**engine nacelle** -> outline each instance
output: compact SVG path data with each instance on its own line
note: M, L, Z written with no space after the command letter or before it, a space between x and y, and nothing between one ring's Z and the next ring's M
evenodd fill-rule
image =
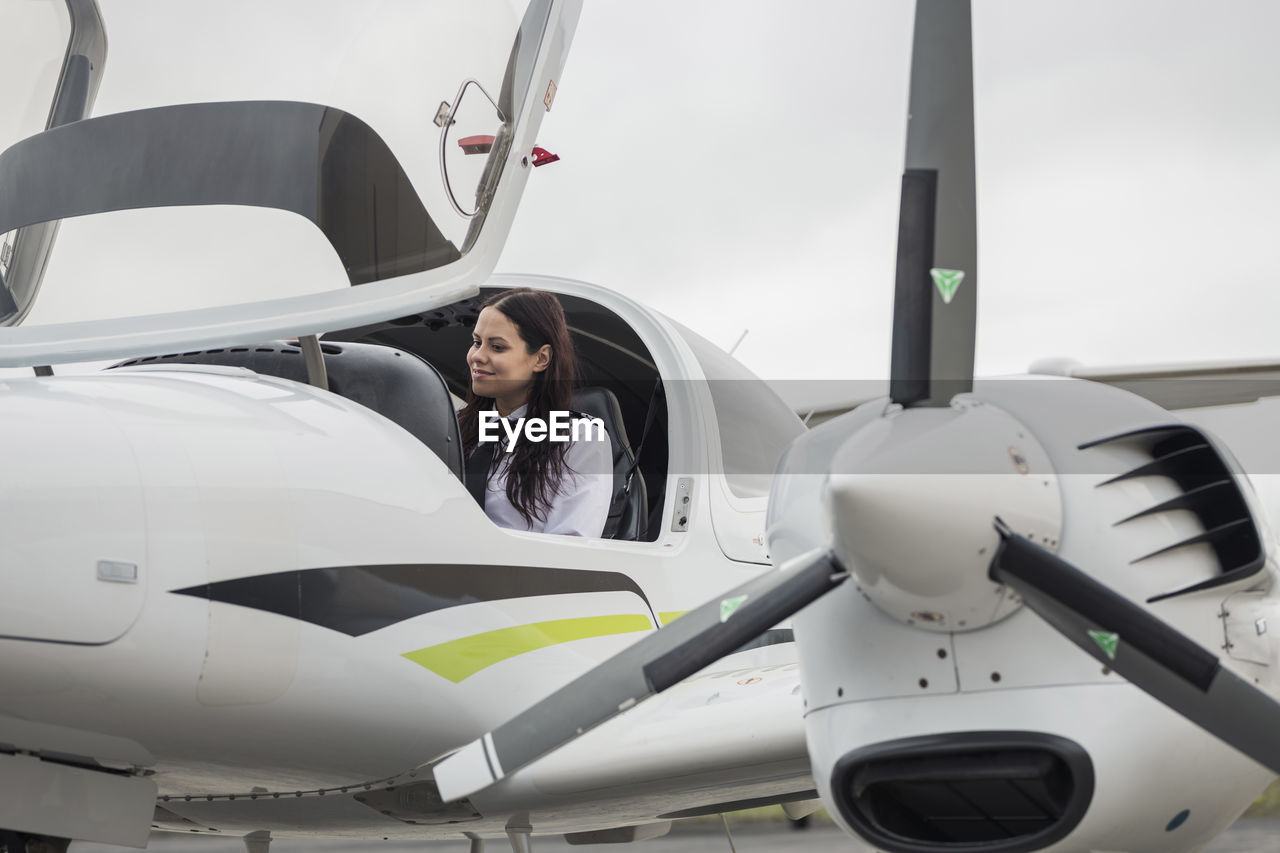
M1243 678L1274 692L1273 661L1280 650L1265 627L1278 618L1265 531L1242 473L1211 436L1135 395L1085 381L1032 379L982 382L950 408L897 410L875 402L814 429L790 448L770 503L769 546L775 561L828 542L855 578L794 616L807 711L805 732L818 789L837 820L877 849L896 853L972 849L1021 851L1097 849L1198 850L1232 821L1273 776L1268 770L1139 690L1016 601L995 602L998 587L987 577L996 542L994 517L1186 635ZM992 808L1012 820L987 822ZM1109 636L1093 637L1105 656Z

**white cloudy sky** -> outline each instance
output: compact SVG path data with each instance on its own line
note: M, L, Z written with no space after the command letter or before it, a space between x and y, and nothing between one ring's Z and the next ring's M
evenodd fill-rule
M542 141L563 160L534 173L499 268L595 281L647 302L727 348L748 328L737 356L766 378L881 378L887 374L898 195L904 141L912 4L899 0L648 0L639 4L588 0ZM1273 284L1280 199L1280 3L1271 0L974 0L979 226L979 373L1019 372L1041 357L1071 356L1091 365L1280 356L1280 289ZM190 269L190 251L222 252L184 275L188 286L201 277L222 288L257 234L262 214L240 216L235 239L209 240L212 226L188 229L187 238L144 242L144 260L176 256ZM155 38L122 25L132 2L115 0L110 68L98 101L104 110L127 108L139 74L163 86L167 77L130 65ZM285 62L282 45L270 44L275 88L263 96L323 100L309 62ZM195 53L202 68L226 59L230 40L258 30L235 26L214 39L203 23L200 38L175 44L170 70ZM92 281L140 263L74 251L79 223L64 223L54 267L75 255L89 265L72 277ZM254 6L255 27L270 18L307 17L305 2ZM30 35L0 27L6 55L24 69ZM0 0L4 21L26 18L53 0ZM107 247L125 246L132 218L170 219L167 211L116 214L121 232ZM219 83L239 92L231 63ZM320 239L303 223L295 223L300 241ZM362 39L390 37L367 24L360 30ZM409 148L431 161L435 148L414 143Z
M554 110L543 125L543 143L564 159L535 173L499 270L555 274L597 282L644 300L727 347L750 328L736 355L766 378L873 378L887 374L898 191L904 138L911 4L895 1L716 2L675 0L625 5L588 0ZM1091 365L1280 356L1280 290L1274 282L1280 199L1280 4L1267 0L1216 3L1150 0L974 0L980 287L977 366L980 373L1022 372L1036 358L1068 355Z

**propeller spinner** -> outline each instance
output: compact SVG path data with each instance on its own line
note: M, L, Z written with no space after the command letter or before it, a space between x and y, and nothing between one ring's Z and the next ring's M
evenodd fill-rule
M831 459L826 494L834 552L857 579L859 590L898 621L932 631L947 632L979 629L1010 615L1019 605L1017 594L988 577L988 568L1000 542L990 520L999 515L1010 530L1053 550L1061 537L1062 500L1050 458L1028 429L996 406L961 397L949 406L892 411L852 433Z

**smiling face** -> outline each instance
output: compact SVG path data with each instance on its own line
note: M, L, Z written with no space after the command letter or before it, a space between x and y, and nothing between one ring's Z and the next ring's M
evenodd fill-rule
M505 415L527 402L536 374L546 370L551 361L551 346L546 344L531 353L526 342L512 321L496 307L490 306L481 311L473 332L472 344L467 356L467 363L470 370L472 391L478 396L494 398L500 415Z

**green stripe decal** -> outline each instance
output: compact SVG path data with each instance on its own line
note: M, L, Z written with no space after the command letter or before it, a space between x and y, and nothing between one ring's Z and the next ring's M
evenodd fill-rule
M690 611L684 610L678 611L664 611L659 613L659 617L662 625L664 626L687 614Z
M560 619L501 629L464 637L404 654L405 658L457 683L487 667L521 654L545 647L575 640L648 630L652 627L650 619L644 615L631 614Z

